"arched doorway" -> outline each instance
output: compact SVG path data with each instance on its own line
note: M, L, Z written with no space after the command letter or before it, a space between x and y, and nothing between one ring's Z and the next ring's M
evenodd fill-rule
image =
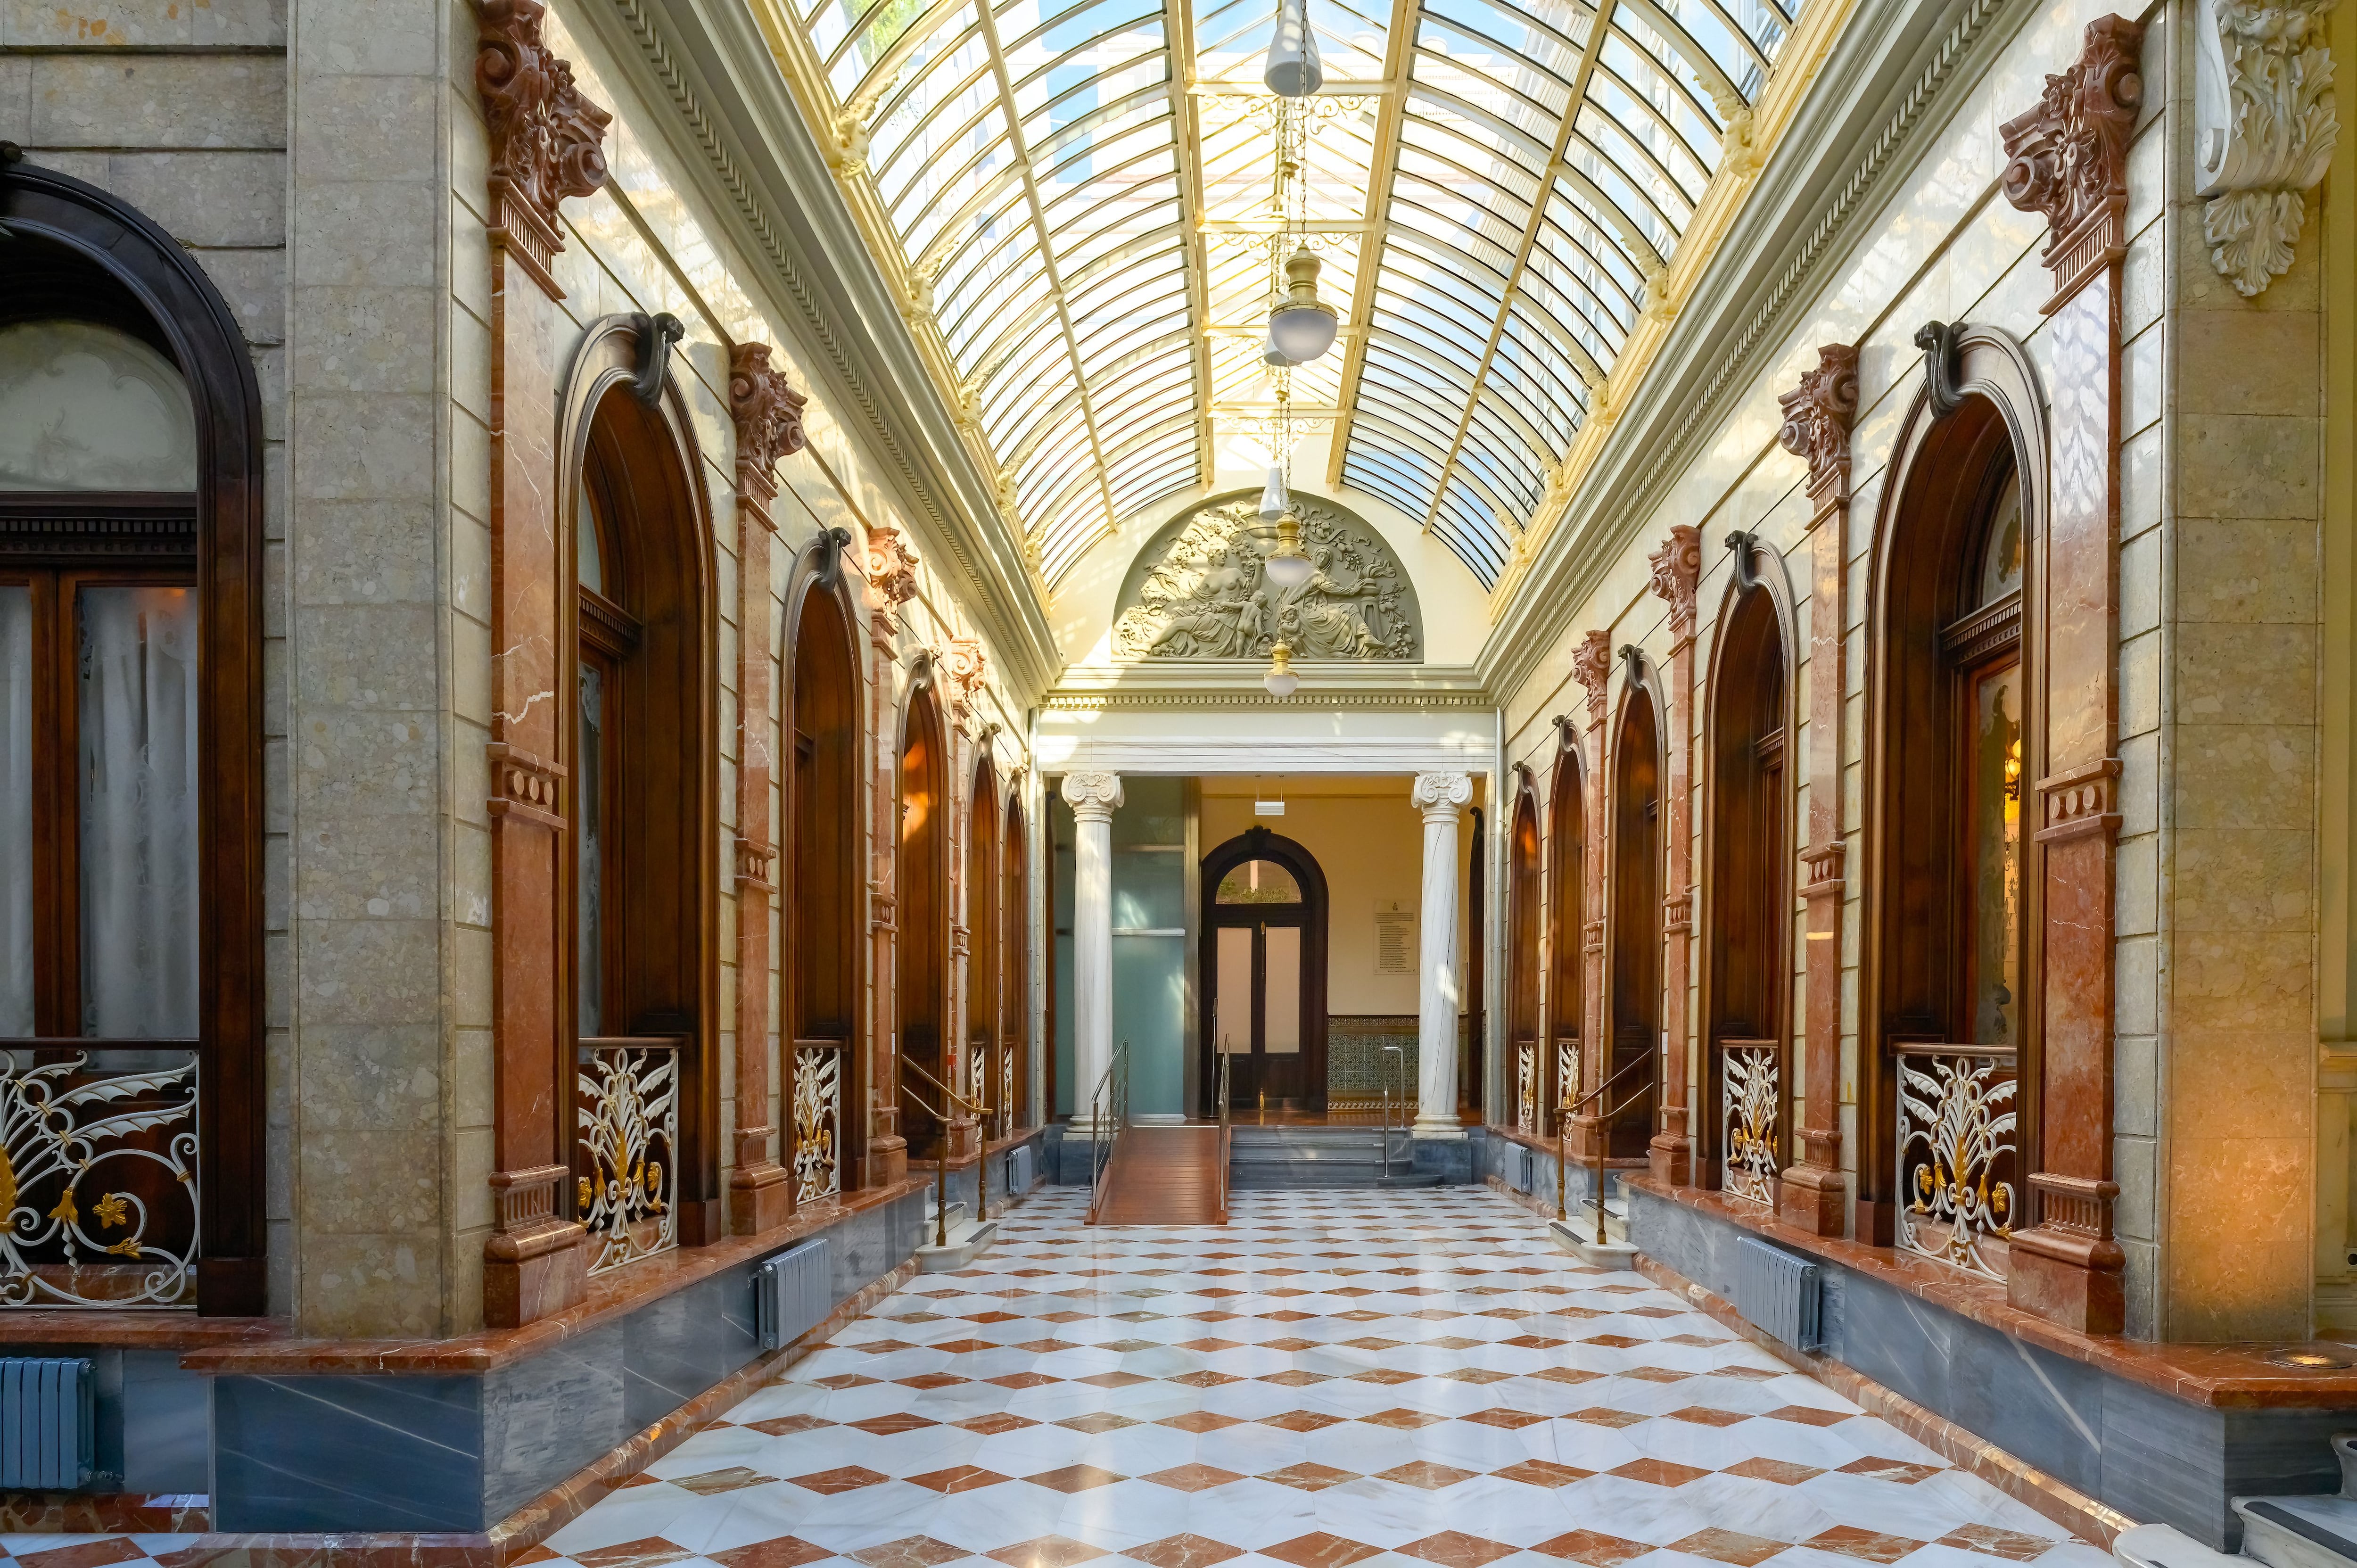
M785 717L791 760L785 812L789 834L783 940L788 1041L788 1162L799 1206L862 1185L866 1137L866 1053L856 1047L859 1009L859 679L854 616L839 575L807 569L788 617L791 706ZM823 560L823 544L811 553Z
M578 361L584 373L573 390L572 593L565 625L572 653L567 767L573 833L568 869L576 1073L570 1075L583 1131L575 1155L583 1219L590 1230L592 1273L674 1244L701 1245L721 1233L717 1184L717 875L713 861L717 768L713 548L689 418L671 384L651 408L638 398L629 372L635 336L619 317L600 324Z
M896 997L899 1051L903 1058L940 1082L948 1082L948 820L946 739L930 664L919 668L908 701L899 757ZM946 1155L946 1131L917 1101L941 1101L938 1090L920 1078L911 1084L915 1095L901 1095L904 1133L911 1158L938 1159Z
M1305 846L1256 826L1211 851L1201 868L1202 950L1200 957L1200 1102L1214 1113L1221 1054L1230 1056L1230 1104L1257 1109L1265 1094L1268 1105L1321 1114L1326 1108L1328 898L1325 874Z
M1010 793L1005 813L1004 847L1000 865L1002 889L1001 899L1000 1074L996 1104L1001 1108L1000 1136L1030 1124L1029 984L1028 846L1021 800Z
M1755 585L1730 604L1722 618L1710 681L1709 814L1705 852L1706 900L1703 1009L1706 1046L1702 1105L1706 1144L1695 1167L1702 1183L1758 1204L1775 1202L1775 1177L1790 1158L1792 930L1790 785L1786 760L1790 717L1787 645L1778 605L1766 585Z
M1627 1103L1609 1127L1609 1156L1619 1160L1645 1157L1655 1117L1662 1030L1663 873L1660 731L1653 695L1644 684L1632 683L1628 691L1614 746L1609 951L1610 1057L1601 1069L1600 1084L1635 1062L1653 1060L1652 1069L1637 1069L1620 1080L1598 1107L1599 1112Z
M1509 850L1509 916L1507 991L1507 1034L1515 1123L1522 1132L1535 1135L1543 1131L1546 1118L1545 1071L1541 1047L1540 839L1534 792L1525 775L1517 792Z
M1566 727L1555 769L1548 807L1546 922L1548 955L1547 1013L1553 1046L1555 1090L1543 1115L1549 1136L1555 1134L1557 1114L1581 1094L1580 1047L1585 1023L1584 947L1587 815L1583 795L1585 781L1575 730Z
M994 1127L1001 1096L997 1056L1001 1032L998 1013L1002 978L999 968L1000 928L997 864L1000 850L997 787L995 770L986 754L976 763L968 806L964 874L965 922L968 932L966 1024L967 1037L966 1082L957 1087L974 1101L990 1109L989 1126Z

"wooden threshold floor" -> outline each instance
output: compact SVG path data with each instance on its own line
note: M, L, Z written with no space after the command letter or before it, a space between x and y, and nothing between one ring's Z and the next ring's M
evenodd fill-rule
M1155 1225L1190 1226L1226 1224L1224 1155L1222 1130L1214 1125L1132 1126L1123 1134L1114 1157L1105 1174L1106 1189L1093 1223L1103 1225Z

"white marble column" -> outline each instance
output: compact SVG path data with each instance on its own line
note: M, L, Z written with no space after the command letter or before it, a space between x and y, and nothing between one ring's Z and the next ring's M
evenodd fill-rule
M1093 1133L1091 1099L1112 1056L1112 901L1111 823L1114 811L1124 802L1121 780L1114 773L1092 771L1065 774L1060 789L1076 818L1073 947L1074 1075L1072 1126L1076 1132Z
M1462 988L1458 950L1459 816L1471 798L1471 779L1466 773L1426 773L1416 776L1410 796L1424 822L1419 978L1419 1111L1413 1135L1422 1138L1461 1138L1465 1136L1458 1113L1458 1015Z

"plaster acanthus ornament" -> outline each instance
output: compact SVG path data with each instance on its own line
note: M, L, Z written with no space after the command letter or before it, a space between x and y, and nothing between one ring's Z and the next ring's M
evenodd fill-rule
M1698 526L1679 523L1671 527L1669 541L1649 557L1652 591L1669 604L1669 618L1673 634L1682 639L1692 635L1695 618L1695 598L1701 569L1701 537Z
M1452 817L1470 802L1472 792L1470 775L1459 772L1438 772L1416 774L1411 789L1411 805L1427 815L1445 813Z
M1060 791L1065 801L1079 817L1106 818L1125 801L1122 782L1118 774L1102 771L1078 771L1065 774Z
M1785 418L1778 438L1785 450L1808 461L1812 491L1824 491L1830 483L1844 489L1850 461L1850 430L1858 407L1857 349L1852 345L1820 345L1818 369L1803 373L1796 389L1778 398Z
M807 397L794 389L783 372L771 368L772 347L760 343L743 343L732 348L729 399L736 433L738 464L769 480L779 459L803 449L807 438L802 416Z
M2038 107L1999 126L2008 161L2001 180L2005 198L2018 209L2041 213L2050 224L2050 239L2041 258L2055 276L2057 304L2096 271L2124 255L2127 143L2144 91L2138 66L2144 24L2111 15L2087 24L2082 56L2064 72L2049 75Z
M587 196L604 186L609 175L600 144L612 115L578 92L569 64L548 48L542 36L542 0L476 0L480 34L474 74L490 133L489 188L494 236L518 252L553 291L550 263L562 245L558 207L563 198Z
M1590 727L1601 726L1609 708L1609 691L1612 657L1609 634L1602 630L1589 630L1573 657L1573 675L1584 690Z
M831 144L827 151L828 160L842 179L849 180L866 172L866 159L869 149L870 135L865 123L869 105L865 100L856 99L840 111L830 124Z
M1753 141L1754 116L1750 106L1730 87L1722 85L1711 88L1714 104L1723 122L1719 171L1732 178L1747 178L1758 172L1765 158Z
M987 660L982 645L976 639L952 639L948 653L940 660L948 679L953 714L962 722L971 704L973 695L983 684Z
M920 560L893 526L884 523L867 528L867 553L865 573L880 617L897 628L899 607L915 597L918 590L915 569Z
M1278 640L1286 643L1296 660L1411 660L1420 657L1415 596L1396 563L1371 527L1339 508L1296 495L1291 503L1300 526L1300 546L1315 567L1308 582L1288 589L1268 581L1264 564L1276 544L1275 525L1259 519L1256 492L1204 504L1167 541L1137 582L1135 600L1122 608L1113 628L1115 655L1128 660L1266 659Z
M2291 266L2305 217L2306 193L2322 180L2336 149L2339 131L2331 59L2324 42L2324 23L2336 0L2283 0L2272 5L2245 0L2201 0L2196 41L2196 175L2205 198L2204 228L2213 266L2246 297L2255 296Z
M1675 316L1675 306L1671 297L1670 270L1665 263L1655 258L1643 272L1643 285L1641 309L1644 317L1665 325Z

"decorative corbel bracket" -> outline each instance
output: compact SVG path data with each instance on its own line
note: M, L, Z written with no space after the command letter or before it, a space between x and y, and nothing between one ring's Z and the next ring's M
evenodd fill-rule
M1695 598L1701 574L1701 536L1699 528L1690 524L1673 524L1668 541L1649 557L1651 590L1668 604L1672 634L1681 640L1691 638L1695 622Z
M1609 685L1612 658L1609 636L1603 630L1589 630L1573 657L1573 675L1584 689L1587 709L1587 722L1590 727L1601 727L1609 708Z
M553 276L553 256L563 249L558 207L564 198L588 196L606 184L609 175L600 145L612 114L579 93L568 63L547 48L542 35L543 0L475 0L479 30L475 77L490 134L489 188L492 237L505 252L517 258L554 299L565 297Z
M631 394L642 406L652 410L660 404L672 349L683 339L685 329L679 318L668 313L653 315L633 314L631 322L637 341L637 360Z
M1918 330L1912 341L1925 351L1924 367L1928 402L1934 420L1945 419L1961 404L1962 356L1959 344L1964 324L1930 321Z
M2199 0L2195 26L2195 122L2197 192L2205 198L2204 230L2213 267L2245 297L2255 297L2293 264L2295 244L2304 226L2306 194L2324 177L2337 146L2339 134L2332 61L2325 44L2325 22L2336 0Z
M816 575L818 585L823 590L833 592L840 583L844 555L852 542L849 531L840 526L824 530L818 542L818 556Z
M2126 253L2126 147L2145 91L2138 66L2145 24L2115 15L2096 17L2085 27L2081 57L2065 71L2048 75L2039 106L1998 127L2008 161L2001 178L2002 194L2016 209L2041 213L2049 222L2049 241L2040 256L2055 280L2055 293L2042 308L2050 315L2101 269L2113 265Z
M1727 532L1724 545L1732 554L1734 584L1739 596L1747 596L1758 585L1760 581L1752 558L1752 551L1757 546L1758 536L1750 532L1738 530Z

